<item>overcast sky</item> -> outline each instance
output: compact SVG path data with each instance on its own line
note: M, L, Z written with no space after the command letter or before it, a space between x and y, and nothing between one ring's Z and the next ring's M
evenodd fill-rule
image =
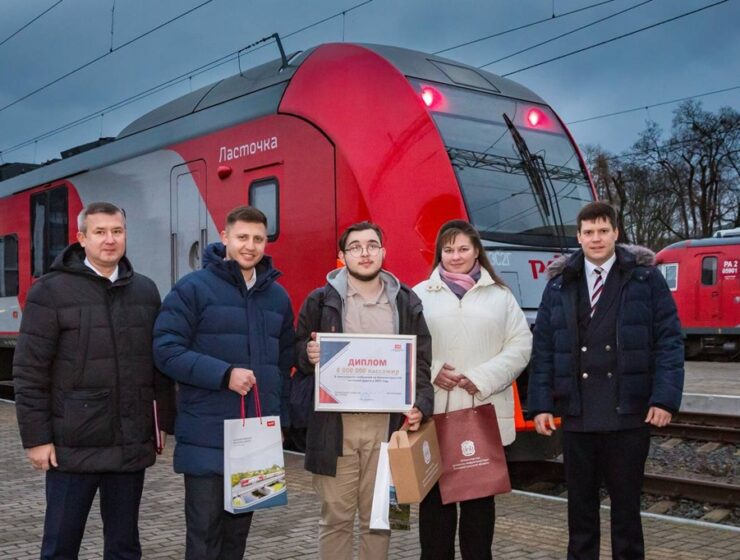
M58 155L59 151L104 136L114 136L135 118L169 100L239 71L235 60L76 127L12 152L9 148L102 109L225 56L275 31L283 36L347 9L347 13L284 39L286 51L301 50L325 42L343 41L379 43L432 52L547 18L543 23L446 52L442 55L477 67L621 11L627 12L485 68L491 72L505 74L712 4L718 0L439 0L372 0L354 9L362 0L109 0L0 0L0 149L3 161L41 162ZM509 76L538 93L568 122L718 90L740 86L740 0L731 0L669 23ZM650 118L669 131L674 104L570 125L578 144L599 144L613 152L628 150ZM740 110L740 89L699 98L706 110L727 106ZM279 56L276 46L241 55L243 69ZM19 103L14 101L109 51L113 53ZM191 13L124 47L128 41L195 7ZM16 34L12 35L50 7L48 12ZM573 10L594 6L574 14L552 18Z

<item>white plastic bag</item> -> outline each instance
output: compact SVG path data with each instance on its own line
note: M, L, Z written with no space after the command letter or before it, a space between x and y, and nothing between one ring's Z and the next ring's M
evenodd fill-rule
M391 479L389 459L388 458L388 444L382 441L381 445L375 481L370 521L369 528L375 530L390 530L389 516Z

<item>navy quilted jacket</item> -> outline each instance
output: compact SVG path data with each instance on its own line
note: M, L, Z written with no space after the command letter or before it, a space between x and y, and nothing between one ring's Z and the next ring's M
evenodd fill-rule
M256 267L257 281L253 289L247 289L237 262L224 260L225 248L220 242L207 246L204 256L204 269L192 273L181 279L165 299L154 327L154 360L160 370L178 382L178 411L175 430L177 444L174 456L174 471L194 475L214 475L223 473L223 420L240 417L240 396L223 386L226 372L233 367L243 367L253 370L256 376L263 415L280 415L283 427L289 425L288 410L289 381L294 354L293 314L288 294L276 281L280 273L272 267L270 256L265 256ZM253 390L247 397L247 417L256 416Z
M620 414L643 414L653 405L674 413L678 411L682 394L684 374L684 354L680 326L674 301L663 277L653 265L653 252L641 247L617 246L617 263L626 279L621 288L617 311L618 410ZM579 250L569 257L555 262L549 271L552 276L543 294L534 329L534 345L530 368L528 409L531 416L544 412L581 415L581 399L577 375L578 369L577 283L581 281L584 264L583 252Z

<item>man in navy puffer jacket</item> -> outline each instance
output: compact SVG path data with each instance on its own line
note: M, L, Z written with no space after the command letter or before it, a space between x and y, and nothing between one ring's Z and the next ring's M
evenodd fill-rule
M185 503L187 532L186 559L242 559L253 513L233 515L223 510L223 420L239 417L241 400L257 383L262 415L280 415L283 428L289 425L288 410L289 383L294 354L293 313L288 295L276 281L280 273L272 267L271 260L264 252L267 241L267 219L261 211L251 207L237 207L228 214L221 242L209 245L204 254L204 268L181 279L165 299L154 327L154 356L158 368L178 382L178 412L176 423L175 471L185 475ZM254 398L247 398L247 417L256 415Z
M578 214L578 239L583 249L553 263L548 271L551 276L542 298L534 330L534 343L530 373L528 407L540 435L550 435L555 428L553 413L562 415L564 465L568 490L569 560L594 560L599 558L599 486L603 479L611 498L612 556L623 560L637 560L645 557L640 514L640 494L650 441L650 426L664 427L678 411L682 394L684 371L683 343L675 304L663 277L654 265L654 253L641 247L616 246L618 234L615 209L603 202L596 202L586 205Z

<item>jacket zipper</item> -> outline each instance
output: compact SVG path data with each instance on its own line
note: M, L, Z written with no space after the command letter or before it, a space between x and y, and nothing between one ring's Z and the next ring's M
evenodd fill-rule
M121 444L125 446L126 441L122 425L122 418L123 412L121 404L121 394L122 386L120 376L120 368L118 350L116 340L116 336L111 307L114 285L109 286L104 286L106 299L106 309L111 332L111 337L113 349L115 357L116 379L116 386L115 388L118 414L117 419L118 429L121 435L122 440ZM123 460L125 463L125 456Z

